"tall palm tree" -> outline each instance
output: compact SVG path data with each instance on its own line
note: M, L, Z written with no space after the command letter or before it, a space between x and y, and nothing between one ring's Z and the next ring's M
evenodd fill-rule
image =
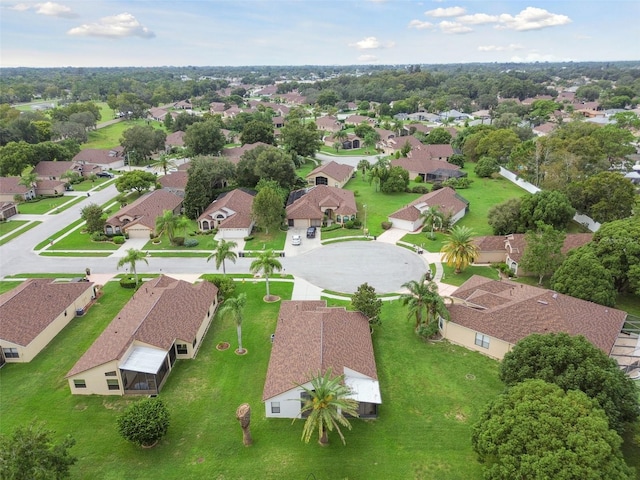
M34 187L37 181L38 177L37 173L35 173L32 169L30 172L22 174L19 181L18 182L19 185L24 186L28 189L30 189Z
M174 245L175 234L177 230L187 228L189 224L189 220L182 216L176 214L171 210L164 210L162 215L158 216L156 219L156 235L159 236L166 233L171 244Z
M346 131L344 130L339 130L332 135L334 139L335 139L341 143L343 143L348 137L348 135Z
M211 255L207 259L208 263L212 258L216 260L215 261L216 268L218 271L222 264L223 272L226 277L226 273L225 260L229 260L235 263L237 258L237 254L233 250L233 248L237 247L237 243L233 241L228 241L221 239L217 244L215 249Z
M303 401L301 413L309 413L303 428L302 439L308 443L314 431L318 431L319 444L324 446L328 445L328 432L336 429L343 443L346 443L340 428L342 426L351 429L351 425L344 415L346 414L357 417L358 401L347 397L351 392L350 388L344 384L344 375L331 378L331 371L329 367L323 376L320 372L317 377L311 380L311 387L309 388L299 385L307 394L308 398Z
M154 163L154 168L158 170L162 170L165 176L169 169L177 167L176 166L175 160L166 155L161 155L155 164Z
M127 254L118 261L117 268L119 269L125 265L130 264L130 269L134 274L136 286L138 285L138 277L136 267L136 263L141 260L145 262L148 266L148 262L146 258L146 254L142 251L138 250L132 248L127 250Z
M438 293L438 287L436 283L428 280L426 274L418 281L412 280L402 285L403 288L407 288L409 293L404 294L400 297L403 305L409 306L409 310L408 314L409 318L415 317L416 323L415 328L418 329L423 323L429 325L432 321L436 321L439 316L448 319L449 313L442 297Z
M262 252L259 255L250 265L250 271L255 274L261 272L265 275L266 291L266 295L265 300L270 300L269 276L275 271L282 271L282 266L279 260L275 256L273 250L269 249Z
M462 226L455 226L449 231L448 240L441 249L442 256L442 260L446 261L447 265L455 267L455 273L459 273L478 258L479 250L477 246L473 242L473 238L474 234L473 230L468 227Z
M238 343L238 353L244 353L245 351L242 346L242 333L243 311L247 301L246 293L243 292L236 297L232 297L225 300L219 312L221 316L231 316L236 324Z
M358 163L357 165L357 169L362 171L363 179L365 175L367 170L371 167L371 165L369 161L365 159L361 159Z
M442 227L444 216L440 209L434 206L430 206L420 214L420 217L424 219L424 225L431 227L430 237L433 241L434 237L434 229L436 225L440 228Z

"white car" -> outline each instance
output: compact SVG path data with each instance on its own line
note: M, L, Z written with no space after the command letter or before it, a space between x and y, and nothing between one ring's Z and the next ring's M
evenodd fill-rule
M293 235L292 238L292 245L297 246L297 245L301 245L301 236L299 235Z

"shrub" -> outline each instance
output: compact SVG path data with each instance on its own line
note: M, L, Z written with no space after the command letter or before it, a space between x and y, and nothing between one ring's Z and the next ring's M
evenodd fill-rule
M432 191L435 191L443 188L443 186L441 182L437 182L433 184Z
M422 338L427 339L434 337L438 332L438 323L434 321L429 324L422 324L416 329L416 333Z
M190 238L184 241L184 246L189 248L194 247L199 245L199 243L197 239Z
M354 228L361 228L362 226L362 222L360 220L356 219L353 221Z
M489 178L495 173L499 173L500 169L499 165L496 159L489 157L483 157L478 160L478 162L473 170L479 177L484 178Z
M174 237L173 241L174 245L179 246L184 246L185 242L185 238L183 237Z
M464 167L464 159L465 159L463 154L455 154L450 157L449 156L448 162L452 164L456 165L462 168Z
M345 222L344 223L344 227L348 229L354 229L354 221L350 220Z
M418 175L419 176L415 177L414 182L417 183L422 183L424 182L424 178L422 176Z
M235 287L235 282L231 278L221 275L208 274L203 276L204 279L214 284L218 289L218 296L219 302L230 296L234 293Z
M387 221L383 221L382 223L381 221L381 226L383 230L389 230L392 226L393 225L392 222Z
M330 226L323 226L321 229L321 231L326 232L328 232L342 228L342 225L337 223Z
M254 239L254 237L255 236L252 235L244 237L244 241L247 242L245 241L250 241Z
M91 239L94 241L98 242L109 241L110 239L107 235L101 232L96 232L91 235Z
M429 193L429 189L428 186L424 185L415 185L411 190L412 193L424 194Z
M121 287L124 288L131 289L135 289L136 287L135 277L132 275L127 275L129 276L124 276L119 282Z
M111 241L117 245L120 245L125 243L125 237L121 235L116 236L112 237Z
M153 446L166 434L169 426L170 415L161 399L154 398L148 398L132 404L124 413L117 418L118 431L123 438L141 446Z

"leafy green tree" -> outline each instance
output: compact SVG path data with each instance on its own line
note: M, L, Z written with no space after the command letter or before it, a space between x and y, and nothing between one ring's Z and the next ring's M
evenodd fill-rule
M271 249L259 253L258 257L250 263L250 271L255 274L260 273L264 274L266 286L266 294L265 301L269 301L271 300L269 280L269 276L273 274L274 272L282 270L282 265Z
M400 298L403 305L408 307L408 318L415 317L416 322L415 329L417 330L423 325L433 328L433 333L437 332L438 320L441 317L448 321L449 313L446 307L443 297L438 294L438 285L434 282L430 281L426 273L419 281L412 280L403 284L402 287L407 289L408 293L402 294Z
M357 166L357 170L360 170L362 173L362 177L364 178L367 171L371 166L370 162L366 159L362 159L358 162Z
M594 220L601 223L609 222L626 218L631 216L636 198L635 188L631 181L619 173L605 171L592 176L583 181L568 186L568 193L573 206L579 211L584 212Z
M126 255L119 260L117 266L118 269L126 265L130 265L130 271L133 272L136 286L139 284L137 271L136 266L139 261L144 261L148 265L145 252L135 249L131 248L126 251Z
M258 192L254 198L252 209L252 215L257 225L265 229L265 233L269 234L269 230L278 228L284 217L284 204L280 195L275 189L269 187L265 187Z
M610 427L622 434L626 425L638 419L638 390L635 384L619 367L617 362L582 336L575 336L564 333L553 333L549 334L533 334L518 342L512 351L508 352L500 365L500 378L508 387L528 379L538 379L555 384L564 390L579 390L597 401L609 419Z
M106 221L104 211L101 206L94 203L92 203L82 208L81 213L81 218L85 221L86 225L86 229L88 233L102 232Z
M619 112L611 116L610 119L615 121L616 126L620 128L631 129L640 129L640 119L636 113L629 111L625 112Z
M223 275L227 276L226 275L226 270L225 261L229 260L233 263L235 263L237 258L237 254L232 250L237 247L237 243L233 241L228 241L224 239L218 240L218 242L212 254L207 258L207 263L212 259L216 260L215 261L216 268L218 271L221 265L223 268Z
M520 216L521 200L518 198L511 198L500 204L491 207L488 212L488 223L492 228L494 235L504 235L521 232L520 221Z
M602 410L582 392L575 390L564 391L558 386L539 380L528 380L512 387L489 404L472 431L472 444L481 462L485 464L484 478L491 480L510 480L518 478L556 478L596 480L605 478L627 480L633 479L631 471L624 461L620 448L622 441L619 435L609 428L606 416Z
M598 141L605 155L610 163L618 161L624 160L626 156L635 153L635 148L632 144L635 138L633 134L628 129L620 128L615 125L607 125L596 130L592 136Z
M473 230L465 226L454 226L449 232L447 242L441 247L442 260L446 261L447 265L455 267L455 273L461 273L467 266L475 261L479 254L478 246L473 243L473 238L474 234Z
M328 432L336 430L344 445L346 443L340 427L345 427L350 430L351 426L345 415L358 416L358 406L357 401L348 397L351 393L350 388L344 384L344 375L337 376L332 378L332 372L330 367L322 376L321 372L311 380L311 387L300 386L308 396L302 401L301 414L308 413L303 429L302 438L307 444L314 432L318 431L318 443L323 446L328 445Z
M228 316L232 318L236 326L238 342L238 348L237 352L241 354L246 352L242 345L242 324L244 316L244 309L246 305L246 299L247 301L246 293L242 292L236 297L226 298L219 312L222 317Z
M185 146L195 155L219 155L223 148L226 142L217 120L210 119L203 122L197 122L188 126L185 132L184 139Z
M375 132L370 132L365 135L363 140L363 144L368 153L369 153L370 149L375 148L376 144L380 139L380 135L377 132L373 131Z
M300 121L293 121L287 123L281 128L279 142L288 153L294 152L298 155L306 157L314 157L316 152L319 151L322 144L320 134L315 123L304 123ZM334 138L339 139L334 134Z
M479 141L476 147L475 152L479 157L486 156L494 158L501 164L506 164L511 154L512 150L518 146L521 142L520 138L510 129L499 129L494 131L490 131L484 135Z
M616 298L616 291L611 272L603 266L600 260L594 251L593 247L589 244L570 251L567 257L553 275L550 283L552 288L557 291L574 297L608 306L614 306Z
M640 222L636 216L603 224L600 229L596 232L590 245L599 262L609 273L613 280L615 288L620 293L632 291L640 292L640 240Z
M156 184L157 178L153 173L140 170L134 170L125 172L116 179L115 184L117 190L123 193L131 191L135 191L140 194L151 189Z
M234 164L224 158L196 157L191 161L191 166L189 167L187 184L185 188L185 196L183 204L185 214L188 218L195 219L209 206L219 192L230 182L234 180L236 170Z
M159 129L155 129L149 125L142 126L138 125L130 128L124 131L120 140L120 144L124 147L125 155L128 156L130 164L138 164L149 159L153 153L164 149L166 137L166 133Z
M237 165L237 181L240 186L254 188L262 178L277 181L280 186L286 189L291 189L295 184L297 177L295 170L295 166L290 155L275 147L269 146L258 146L244 153Z
M553 274L562 263L565 258L561 252L566 235L565 232L557 230L550 226L542 223L538 223L538 227L536 231L530 231L525 234L526 248L519 265L524 271L537 275L539 278L539 285L542 285L543 278L547 275Z
M426 227L430 227L430 236L429 238L433 240L435 238L434 234L434 230L436 227L441 228L442 226L444 216L441 210L436 206L428 206L428 208L421 212L420 216L423 220L423 225Z
M452 139L452 135L447 129L440 127L432 129L426 137L423 143L428 144L449 144Z
M498 163L495 158L485 156L480 158L474 168L474 172L481 178L489 178L500 171L500 167Z
M521 198L520 219L520 223L525 231L536 228L537 223L540 222L550 225L557 229L565 230L569 222L575 214L575 209L571 204L565 194L558 191L541 191L534 194L528 194Z
M386 173L386 177L381 186L381 191L385 193L391 193L404 192L407 188L409 184L409 172L402 167L398 166L391 166Z
M377 295L374 287L365 282L364 284L359 285L356 292L352 295L350 307L354 310L363 313L369 320L370 325L380 325L380 319L379 317L382 306L382 300Z
M46 480L58 480L70 477L70 467L76 463L77 458L71 455L69 451L76 443L73 437L67 436L58 443L54 443L53 432L41 425L31 424L25 427L18 427L9 435L0 435L0 478L7 480L25 480L29 479Z
M127 440L137 445L145 447L154 446L167 433L170 422L170 415L162 400L155 398L147 398L131 404L123 414L117 417L117 424L120 435Z
M240 140L242 145L260 142L272 145L275 145L274 129L272 124L263 121L253 120L245 124L240 136Z
M341 142L344 142L348 137L348 133L345 131L347 130L339 130L332 135L335 139Z
M334 106L340 99L338 95L335 90L329 89L323 89L319 94L317 100L318 105L326 107L327 106Z

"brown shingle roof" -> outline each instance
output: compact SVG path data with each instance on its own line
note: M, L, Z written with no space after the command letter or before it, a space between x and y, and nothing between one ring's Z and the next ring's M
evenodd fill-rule
M345 366L376 380L377 373L368 320L361 312L347 311L343 308L328 308L325 301L283 301L281 307L263 393L263 401L294 388L296 384L303 384L315 377L319 372L323 373L330 367L334 375L343 375Z
M206 219L213 219L215 213L221 211L227 218L219 224L219 228L248 228L253 221L251 215L253 202L255 194L249 192L242 189L234 189L234 190L220 194L207 208L199 217L198 221Z
M504 236L493 236L477 237L474 241L481 251L493 251L504 250L509 253L509 258L516 262L520 262L527 246L525 234L511 234ZM561 249L561 253L566 255L571 250L577 248L590 242L593 237L593 233L581 233L579 234L567 234L565 240Z
M351 165L340 164L334 161L329 162L321 165L310 172L306 177L307 178L314 177L320 173L324 174L341 182L344 182L350 178L354 171L354 167L350 166Z
M118 149L87 149L80 151L77 155L73 157L73 162L92 164L101 164L99 165L121 162L124 154L122 148Z
M184 146L184 138L185 132L183 131L177 131L167 135L167 136L165 140L165 145L174 146Z
M79 172L81 167L79 163L72 161L41 161L34 167L33 171L41 178L55 177L59 177L63 175L69 170Z
M352 191L345 190L335 187L323 185L319 185L303 190L307 191L286 207L286 214L288 219L322 218L323 214L320 207L332 207L337 215L353 215L357 214L357 209L354 195Z
M450 212L454 215L460 211L466 208L469 202L460 197L452 188L448 187L443 188L421 196L405 207L388 216L391 218L395 218L404 220L415 221L419 218L421 213L427 208L432 206L437 208L442 212Z
M80 373L113 360L120 359L132 342L137 341L168 351L176 340L193 341L217 295L218 288L209 281L193 284L171 278L164 275L144 283L69 372L67 377Z
M174 189L185 190L187 183L188 179L188 175L187 171L179 170L160 177L157 181L165 188L169 188Z
M505 280L498 281L478 276L473 276L450 295L456 300L454 304L448 307L453 322L480 333L514 344L523 338L534 333L564 332L573 335L583 335L596 346L609 355L627 315L626 312L575 298L548 290Z
M33 189L29 189L23 185L19 185L21 178L19 177L0 177L0 194L10 195L14 195L18 194L23 195Z
M136 200L132 203L124 207L106 221L106 225L117 226L130 225L135 223L144 225L155 231L155 222L157 217L163 214L164 210L175 210L182 202L182 198L166 190L154 190ZM126 216L134 217L134 220L128 223L121 221L121 219Z
M32 341L55 319L66 311L72 319L75 315L75 311L68 311L69 307L88 290L93 289L93 282L56 282L52 279L30 279L12 290L0 295L0 337L4 340L26 347Z
M426 174L432 174L438 170L453 170L455 171L460 170L460 167L442 160L438 160L420 156L412 156L411 157L394 159L390 161L392 166L399 166L410 172L416 172Z

